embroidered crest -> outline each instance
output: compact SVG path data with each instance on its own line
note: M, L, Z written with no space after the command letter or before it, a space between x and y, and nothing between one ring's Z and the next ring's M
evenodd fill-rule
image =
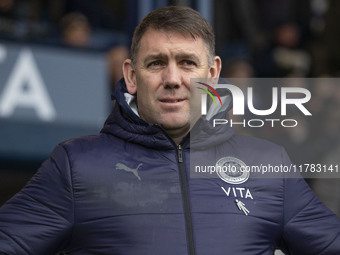
M217 161L216 166L216 172L221 179L226 182L230 184L240 184L246 182L248 179L250 174L245 163L239 159L232 157L224 157Z

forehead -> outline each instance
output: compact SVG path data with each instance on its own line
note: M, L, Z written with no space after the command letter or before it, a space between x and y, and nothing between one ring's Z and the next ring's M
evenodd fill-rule
M138 52L138 56L142 57L151 54L177 54L194 54L201 58L207 57L207 50L204 43L202 38L199 37L193 38L190 34L186 35L182 33L175 31L167 31L151 29L148 29L141 38Z

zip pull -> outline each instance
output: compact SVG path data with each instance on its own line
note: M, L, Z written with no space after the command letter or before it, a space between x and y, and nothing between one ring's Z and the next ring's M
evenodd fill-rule
M179 144L177 147L178 158L178 162L181 163L183 163L183 153L182 146Z

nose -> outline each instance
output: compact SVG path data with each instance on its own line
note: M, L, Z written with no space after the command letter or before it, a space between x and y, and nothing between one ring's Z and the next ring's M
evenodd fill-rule
M178 88L181 84L182 79L181 74L181 72L178 66L174 63L169 63L167 67L164 69L163 74L163 83L166 88L171 89Z

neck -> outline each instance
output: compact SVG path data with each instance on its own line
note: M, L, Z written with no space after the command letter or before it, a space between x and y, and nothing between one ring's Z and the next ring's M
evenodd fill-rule
M180 130L176 129L168 129L164 128L165 131L168 135L175 143L177 145L181 144L180 143L183 139L189 132L190 128L184 128Z

